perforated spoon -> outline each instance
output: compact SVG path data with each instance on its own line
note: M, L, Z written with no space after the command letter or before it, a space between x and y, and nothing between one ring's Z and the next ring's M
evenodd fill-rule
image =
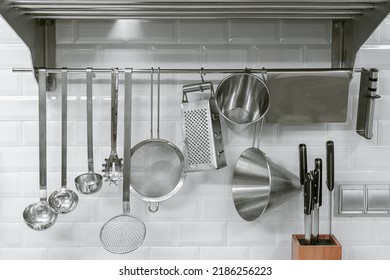
M49 203L54 212L58 214L66 214L74 210L78 203L78 198L77 194L73 191L67 188L67 74L68 72L66 68L62 68L62 89L61 99L62 103L62 129L61 152L61 189L53 192L49 197Z
M57 221L57 215L51 208L47 202L47 173L46 146L46 76L47 72L46 69L40 69L39 72L39 169L40 191L40 201L31 205L27 206L23 212L23 217L26 224L34 230L41 231L49 228Z
M105 168L101 171L105 173L103 176L107 182L108 181L110 185L113 184L117 185L120 180L122 180L123 171L122 160L118 157L117 150L117 128L118 106L118 97L119 77L119 73L118 69L113 68L111 75L111 149L110 156L104 160L106 161L102 166Z

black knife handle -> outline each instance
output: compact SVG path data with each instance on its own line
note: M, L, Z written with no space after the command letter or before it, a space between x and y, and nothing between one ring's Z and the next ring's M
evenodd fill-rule
M303 185L305 184L305 178L307 171L307 152L306 145L304 144L299 144L299 164L300 180L300 184Z
M310 215L312 211L313 206L312 187L312 176L310 172L309 172L305 174L304 187L304 212L306 215Z
M319 206L322 206L322 172L322 160L321 158L317 158L316 160L315 158L315 168L318 172L318 196L317 194L318 202Z
M328 189L330 192L333 191L334 187L334 145L333 141L327 141L326 144L326 155L327 163L326 161L327 167L327 185Z
M318 171L317 169L313 169L315 170L311 171L312 179L312 188L313 210L314 208L314 204L318 204L318 194L319 190L318 180L319 176Z

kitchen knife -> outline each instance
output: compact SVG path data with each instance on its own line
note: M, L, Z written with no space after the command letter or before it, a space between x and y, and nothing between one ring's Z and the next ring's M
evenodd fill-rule
M318 159L315 159L315 168L313 172L313 189L314 195L313 193L314 199L313 220L313 230L312 228L313 239L312 243L317 245L319 238L319 216L320 212L319 209L322 204L322 161L320 158L316 158Z
M305 178L307 171L307 152L306 145L304 144L300 144L298 148L299 148L299 165L300 179L300 183L302 187L305 183Z
M326 144L326 154L327 174L327 187L330 193L329 196L329 239L331 238L332 230L332 192L334 188L334 142L332 141L327 141Z
M312 181L313 180L311 185L312 189L312 204L313 202L312 211L312 217L311 215L312 221L312 229L311 234L312 232L312 237L311 244L317 244L317 240L318 230L317 226L318 224L318 178L318 172L315 168L312 172L311 170L312 177Z
M305 233L304 231L305 237L304 235L305 240L304 241L305 245L309 245L311 244L312 236L312 217L311 217L313 206L313 193L312 184L313 180L312 175L309 171L305 174L304 187L304 219Z
M323 159L319 158L315 160L315 168L318 169L319 173L318 183L319 187L318 192L318 202L320 208L322 205L322 181L323 177L322 176L323 172L322 167L322 160Z

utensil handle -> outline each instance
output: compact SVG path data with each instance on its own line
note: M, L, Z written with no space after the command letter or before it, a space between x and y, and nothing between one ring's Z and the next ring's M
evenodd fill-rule
M47 201L47 173L46 175L47 170L46 137L46 83L47 73L46 69L39 69L38 75L39 87L39 170L40 192L40 201Z
M119 72L117 68L113 68L111 74L111 133L111 151L112 153L116 153L117 145L117 129L118 107L118 100L119 78Z
M203 82L205 83L200 83L184 85L182 88L183 93L198 92L198 91L202 92L206 90L212 89L212 83L210 82Z
M160 96L161 94L160 89L161 85L160 74L160 67L158 67L157 74L157 108L157 137L159 140L160 136Z
M300 180L300 184L303 185L305 184L305 178L307 171L307 149L305 144L300 144L298 148L299 150L299 162Z
M255 123L254 134L253 136L252 147L259 149L260 144L260 140L262 131L263 123L263 118L261 119Z
M332 192L334 188L334 142L332 141L327 141L326 146L326 153L327 161L326 159L327 169L327 186L329 191Z
M92 87L92 83L93 75L92 68L87 68L86 71L86 80L87 102L87 142L88 164L88 169L89 173L94 173L93 158L93 114Z
M183 96L182 97L182 103L187 103L188 101L187 93L194 92L202 92L206 90L210 90L211 96L210 94L210 98L214 98L214 90L212 82L202 82L204 83L189 84L182 87Z
M318 194L319 190L318 181L318 176L319 176L317 168L312 171L312 188L313 194L312 192L313 201L313 205L317 206L316 207L317 209L318 205Z
M153 139L153 108L153 104L154 86L154 79L153 74L154 76L154 70L152 66L150 73L151 76L150 77L151 88L150 89L151 107L151 111L150 115L151 119L150 123L151 127L150 129L151 137L149 138Z
M61 95L62 117L62 121L61 125L62 127L61 150L61 185L62 187L66 187L67 183L67 86L68 72L67 68L62 68L61 75L61 90L62 94Z
M317 195L318 199L318 203L319 207L322 206L322 172L322 159L320 158L316 158L315 161L315 169L317 170L318 174L318 193Z
M124 108L124 148L123 185L123 213L130 213L130 190L131 184L130 180L131 168L131 126L132 104L132 68L125 68L125 85Z
M313 196L312 189L312 180L313 180L312 176L310 172L307 172L305 176L304 189L304 212L306 215L310 215L312 211L313 203L313 199L312 194Z

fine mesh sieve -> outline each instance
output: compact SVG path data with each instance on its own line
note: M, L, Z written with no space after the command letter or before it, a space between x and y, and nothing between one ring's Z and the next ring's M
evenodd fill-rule
M160 138L159 132L160 120L160 70L158 67L157 110L157 138L153 138L153 68L151 68L151 138L143 141L134 146L131 150L132 163L131 170L131 191L137 197L148 202L148 207L150 212L154 212L158 211L160 202L170 198L178 192L182 186L185 178L184 157L181 151L172 143L166 140ZM153 208L151 204L155 204Z
M111 253L120 254L126 254L138 248L144 241L146 233L145 225L141 219L135 216L130 213L130 182L131 160L131 103L132 93L131 89L132 85L132 69L125 69L125 115L124 150L124 163L123 186L123 214L111 218L102 228L100 234L100 239L104 248Z
M101 231L101 241L105 249L110 252L117 254L125 254L135 250L141 245L145 237L145 226L143 222L137 217L129 214L123 214L112 218L104 225Z
M194 171L213 170L222 168L226 166L226 159L223 144L220 121L215 102L213 87L212 82L204 82L202 76L202 83L198 84L183 85L183 95L181 107L182 113L182 125L184 148L186 171ZM210 90L210 98L205 100L196 101L192 102L188 102L187 92L202 92L206 90Z

